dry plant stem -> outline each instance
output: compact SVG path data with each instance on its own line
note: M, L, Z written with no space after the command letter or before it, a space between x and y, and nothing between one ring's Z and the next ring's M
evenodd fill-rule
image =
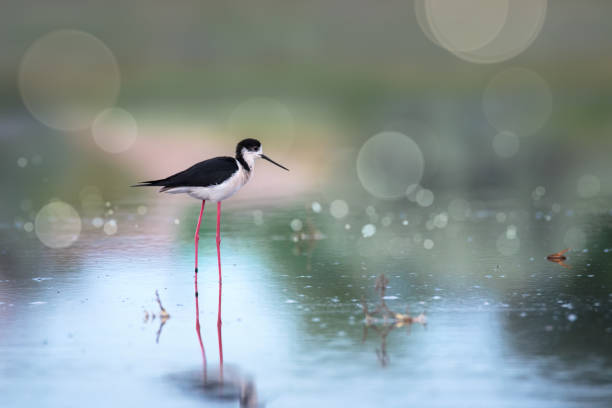
M171 317L170 316L169 314L162 305L157 289L156 292L156 300L160 308L160 318L164 320L166 320Z

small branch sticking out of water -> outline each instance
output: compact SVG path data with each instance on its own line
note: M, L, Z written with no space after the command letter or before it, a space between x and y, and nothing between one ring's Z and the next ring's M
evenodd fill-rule
M368 327L374 329L379 335L381 339L381 348L376 350L377 356L383 367L389 363L389 357L387 353L387 344L386 340L389 333L396 328L406 327L409 333L410 326L414 323L418 323L425 326L427 321L424 312L413 318L407 310L405 314L394 312L390 310L385 301L385 293L389 280L382 274L376 279L375 288L380 299L379 303L374 310L370 312L364 297L362 297L362 305L365 317L364 322L364 332L362 342L367 338Z
M157 289L155 293L156 295L156 300L160 308L160 317L162 320L166 320L170 318L170 316L169 314L162 305Z
M160 310L159 315L160 321L160 325L158 330L156 334L156 343L159 343L159 339L163 328L166 323L169 319L170 315L162 305L158 291L156 289L155 293L156 297L156 301L159 306ZM149 313L146 309L145 311L144 321L146 324L149 320L153 321L156 317L156 314L153 312Z

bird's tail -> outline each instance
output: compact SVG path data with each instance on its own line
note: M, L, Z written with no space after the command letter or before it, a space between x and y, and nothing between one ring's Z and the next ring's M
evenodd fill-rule
M159 180L155 180L138 182L138 184L132 185L129 187L139 187L158 186L164 186L165 184L166 179L161 179Z

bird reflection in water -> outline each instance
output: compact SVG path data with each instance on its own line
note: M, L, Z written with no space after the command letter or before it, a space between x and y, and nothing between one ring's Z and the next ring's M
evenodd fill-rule
M426 326L426 315L422 313L415 317L412 317L407 310L405 314L394 312L390 310L385 301L385 292L389 281L382 273L376 280L376 284L375 288L380 299L379 303L373 311L369 311L365 299L362 299L362 305L364 312L364 329L362 343L367 339L368 329L372 329L377 332L381 340L381 344L380 348L376 350L377 357L383 368L389 364L389 358L387 350L387 337L392 330L398 328L406 327L407 333L410 334L410 328L413 323L417 323Z
M244 375L236 368L224 369L221 315L221 286L219 286L219 308L217 324L217 333L219 352L219 364L218 371L209 372L207 362L205 348L202 338L201 327L199 319L199 300L196 280L195 287L196 322L195 324L196 332L201 352L202 364L202 376L197 388L202 390L208 398L227 401L238 401L240 407L248 408L263 407L258 401L256 388L252 379Z

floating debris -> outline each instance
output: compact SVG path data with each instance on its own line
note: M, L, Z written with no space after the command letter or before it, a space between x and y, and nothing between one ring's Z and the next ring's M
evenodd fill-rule
M568 248L553 254L549 255L548 255L546 259L551 262L553 262L567 268L571 267L563 262L568 259L567 258L564 254L570 250L570 248Z
M386 304L385 299L395 298L395 296L386 296L385 294L389 281L383 273L376 278L375 287L381 301L371 313L368 309L367 303L362 298L362 307L365 315L364 324L364 332L362 342L366 340L369 327L373 329L380 335L381 341L381 347L376 350L377 357L384 368L389 362L386 339L389 333L396 328L406 327L409 334L410 326L414 323L418 323L424 326L426 325L426 315L422 313L415 317L411 316L407 310L405 314L395 312L389 309Z

